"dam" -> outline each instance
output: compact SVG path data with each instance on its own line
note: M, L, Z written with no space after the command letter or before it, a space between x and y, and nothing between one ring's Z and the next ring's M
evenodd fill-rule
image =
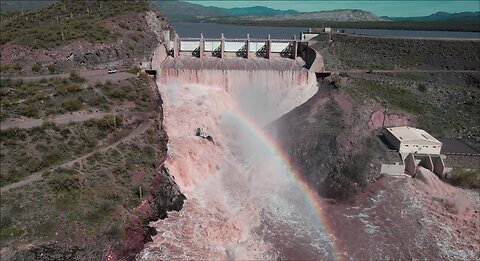
M199 38L176 38L173 42L173 47L169 47L174 58L177 57L181 54L186 55L190 54L202 58L208 56L223 58L234 56L239 57L243 57L248 59L253 56L270 59L273 55L295 59L297 56L298 43L294 35L292 40L284 39L271 39L269 34L266 39L251 39L249 35L245 38L238 38L228 39L222 34L220 38L204 38L202 33Z
M336 259L335 241L326 225L326 218L320 214L322 202L302 179L300 174L277 144L278 137L275 130L267 127L272 122L304 103L318 92L316 73L307 68L324 68L320 56L304 60L300 51L289 41L279 42L269 38L257 42L253 39L230 40L200 39L177 39L173 41L175 46L166 46L161 48L166 55L160 64L153 62L157 85L163 101L164 126L169 138L167 156L164 165L187 198L182 211L169 213L168 218L151 223L158 233L138 256L138 260L180 259L185 260L239 259L259 260L283 258L317 258ZM223 48L223 55L214 55L218 47Z

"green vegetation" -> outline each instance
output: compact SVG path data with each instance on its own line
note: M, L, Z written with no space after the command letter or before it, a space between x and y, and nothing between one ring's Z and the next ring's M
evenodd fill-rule
M23 116L36 118L51 115L64 113L67 111L75 111L81 109L83 103L78 100L80 96L86 104L92 106L94 105L98 95L88 91L80 84L78 79L65 79L53 78L48 80L34 81L13 80L9 79L0 81L0 95L1 93L0 103L1 109L0 120L16 116Z
M93 150L104 140L103 143L111 143L126 135L124 130L129 130L130 127L123 127L124 117L120 115L106 116L101 119L91 119L83 123L72 123L65 125L58 126L52 123L45 122L42 126L25 129L12 128L1 131L2 142L1 140L3 157L2 158L2 167L0 170L0 183L2 186L9 183L17 181L33 173L47 169L59 164L81 156Z
M424 93L427 92L428 88L425 84L421 83L422 84L419 84L417 88L418 88L419 91Z
M137 66L135 66L131 67L128 71L130 73L134 74L138 74L141 70L141 68Z
M0 44L12 42L29 46L36 48L53 48L65 45L77 39L83 39L95 43L100 42L102 43L110 41L116 38L119 34L104 27L103 22L106 19L123 13L132 12L142 12L148 10L148 2L144 0L123 1L105 0L100 1L60 1L44 9L23 14L7 15L3 20L4 14L0 25Z
M328 112L326 115L328 121L331 128L338 131L343 129L346 127L345 124L343 112L339 105L333 97L330 97L330 98L327 104L326 103L326 108Z
M127 101L134 102L140 110L146 109L152 106L152 100L148 90L149 88L150 80L147 75L142 74L137 78L132 78L122 83L112 83L111 81L107 81L104 83L96 83L95 87L103 92L107 98L114 102L123 102Z
M0 72L5 73L9 71L10 70L10 66L8 65L1 65L0 68Z
M398 87L390 84L367 80L359 80L355 82L356 88L349 90L354 93L358 92L370 98L372 98L377 102L381 104L387 104L397 109L400 109L409 112L418 114L423 112L424 108L422 106L418 101L419 98L416 94L405 88Z
M20 71L24 68L18 63L17 63L15 64L14 64L12 68L16 71Z
M103 152L98 152L74 165L68 168L62 167L44 171L44 180L2 194L1 201L1 247L9 247L24 243L34 244L40 242L68 239L77 244L85 244L88 238L98 238L98 244L103 244L101 248L109 242L121 240L125 237L123 226L126 217L141 201L149 192L150 179L158 169L157 161L166 151L166 137L163 132L152 128L140 136L135 143L122 143ZM69 138L61 144L43 144L43 150L47 151L64 147L65 151L75 150L76 146L71 147L72 139L80 143L80 139L99 141L105 142L105 138L89 136L97 136L94 132L104 129L102 133L107 133L116 126L111 119L104 119L96 122L95 127L88 127L93 121L83 124L74 124L66 126L50 126L36 144L42 143L45 136L54 142L64 136ZM26 132L17 130L18 135L24 135L32 139ZM143 192L141 197L139 193L140 187ZM15 148L21 148L22 144L18 144ZM24 144L21 140L15 141Z
M54 78L35 81L11 80L12 79L0 80L0 121L11 117L22 116L37 118L77 111L84 109L94 108L109 111L110 107L117 104L128 101L135 103L138 109L142 110L149 108L152 104L149 87L149 77L142 74L139 78L133 78L120 82L115 83L108 81L104 84L98 83L94 86L88 86L85 80L79 76L76 72L71 72L69 79Z
M479 44L475 41L452 41L409 39L397 39L366 37L362 37L336 34L333 38L335 43L334 48L322 51L332 55L341 62L342 69L389 70L396 70L403 69L407 70L416 69L455 70L476 70L480 69L480 57L473 55L479 52ZM418 74L414 73L404 72L403 78L414 80L418 80ZM326 54L327 64L329 64L328 57Z
M379 146L377 137L369 136L362 141L361 146L362 150L358 150L352 154L346 159L337 175L329 176L328 175L326 183L327 189L327 197L334 198L340 200L349 200L362 188L363 188L368 184L367 179L369 164L375 154L382 150L381 146Z
M36 73L40 72L41 69L41 65L37 63L33 64L35 65L32 65L31 70Z
M431 85L424 82L414 83L396 82L398 83L376 81L374 80L353 80L352 85L347 88L352 97L361 101L372 99L378 103L386 105L389 110L399 110L411 113L416 117L416 125L421 128L426 130L437 138L448 137L456 137L461 136L469 138L480 137L479 118L476 116L480 114L480 108L477 97L480 97L480 91L476 88L458 86L455 82L454 84ZM467 80L475 79L473 75L465 75ZM446 77L441 74L433 77Z
M50 73L50 74L54 74L56 71L56 66L53 64L51 64L47 66L48 70Z
M480 170L478 169L467 170L465 169L454 168L451 173L449 173L447 180L447 182L451 183L452 185L464 187L469 188L475 188L480 189Z

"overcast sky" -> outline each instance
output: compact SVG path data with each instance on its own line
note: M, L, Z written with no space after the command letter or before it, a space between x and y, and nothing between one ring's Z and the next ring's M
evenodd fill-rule
M287 1L283 0L267 1L258 0L256 1L245 0L235 1L231 0L225 1L217 1L187 0L190 2L207 6L213 6L227 8L237 7L264 6L281 10L292 9L303 12L338 9L360 9L370 11L379 16L422 16L431 14L439 11L452 12L475 11L480 11L480 0L457 1L453 0L427 1L410 1L406 0L394 1L379 0L373 1L341 1L337 0L323 1Z

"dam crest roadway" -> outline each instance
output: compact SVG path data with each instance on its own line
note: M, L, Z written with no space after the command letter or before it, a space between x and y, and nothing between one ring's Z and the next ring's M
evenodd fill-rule
M202 58L209 56L221 58L232 57L230 56L248 58L255 57L268 59L275 55L282 57L295 59L297 56L298 43L295 36L291 39L271 39L269 34L266 39L250 38L248 34L246 38L225 38L222 34L220 38L204 38L202 33L200 38L176 38L169 43L174 45L169 48L173 57L177 57L180 55L186 55L190 54L197 57Z

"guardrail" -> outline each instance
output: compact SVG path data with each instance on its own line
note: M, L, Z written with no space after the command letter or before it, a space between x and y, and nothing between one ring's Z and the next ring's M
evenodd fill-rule
M241 42L243 42L247 40L252 41L266 41L270 40L272 42L290 42L295 40L293 39L278 39L258 38L223 38L224 41ZM202 38L195 38L189 37L185 37L183 38L178 38L179 41L200 41ZM204 38L202 39L205 41L220 41L223 39L221 38Z

